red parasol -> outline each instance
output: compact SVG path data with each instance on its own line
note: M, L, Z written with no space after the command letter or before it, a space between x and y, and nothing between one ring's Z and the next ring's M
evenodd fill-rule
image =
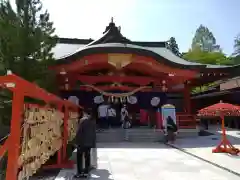
M229 141L226 136L225 124L224 120L224 116L240 116L240 106L233 105L228 103L223 103L221 100L220 103L218 103L202 109L197 112L199 112L198 116L220 116L222 120L222 138L221 143L212 151L215 153L225 152L226 153L237 154L239 153L239 149L235 148Z

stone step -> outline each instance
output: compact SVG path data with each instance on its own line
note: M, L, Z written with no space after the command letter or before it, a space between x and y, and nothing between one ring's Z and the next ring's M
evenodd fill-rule
M118 128L120 129L110 129L102 131L97 133L97 142L123 142L124 140L124 133L123 129L122 129Z
M153 142L158 141L163 138L163 134L161 131L152 129L148 129L144 128L143 129L139 128L141 129L111 129L103 131L104 132L97 133L97 142L122 142L128 140L126 141L137 142Z
M152 142L161 141L164 139L164 135L162 131L160 130L148 129L144 128L134 129L122 129L118 128L120 129L112 129L106 130L102 132L97 133L97 142L121 142L125 141L136 142ZM196 129L180 129L177 135L177 138L191 137L195 137L198 136L198 133Z
M127 135L126 136L129 141L138 142L153 142L160 141L164 135L163 134L161 131L149 130L144 130L142 131L131 131L127 132Z

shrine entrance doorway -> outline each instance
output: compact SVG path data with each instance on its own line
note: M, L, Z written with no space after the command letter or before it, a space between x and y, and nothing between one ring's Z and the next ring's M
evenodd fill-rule
M122 123L121 120L121 111L122 105L120 102L116 103L112 103L108 102L106 103L102 103L96 108L97 114L96 120L99 127L108 128L120 128ZM104 116L106 117L101 117ZM104 121L106 122L103 122Z

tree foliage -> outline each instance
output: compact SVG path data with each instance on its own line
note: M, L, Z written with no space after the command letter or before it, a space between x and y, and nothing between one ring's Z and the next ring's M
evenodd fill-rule
M167 48L175 54L175 55L180 56L181 56L181 53L179 52L179 48L175 38L173 37L171 37L169 41L167 43Z
M199 47L195 47L195 49L191 50L183 55L183 58L189 61L191 61L204 64L223 65L230 65L233 63L221 52L212 52L202 51Z
M202 25L200 25L198 29L197 29L194 37L192 41L192 49L199 48L203 51L212 52L217 52L221 51L220 48L220 46L216 44L216 39L211 31L206 27Z
M240 35L239 35L235 38L234 43L234 51L232 57L230 57L231 59L234 63L235 64L240 64Z
M55 92L55 86L54 84L55 80L53 72L48 70L48 66L54 64L53 54L51 52L52 48L56 45L56 39L54 36L54 32L53 23L49 21L49 13L43 10L41 0L17 0L15 1L17 9L15 11L8 0L0 0L0 5L0 75L6 74L7 70L11 70L12 72L29 81L35 83L41 87L47 89L48 91ZM10 117L11 101L7 101L12 97L10 93L6 91L0 91L0 111L2 120Z
M234 43L234 53L232 53L236 56L240 56L240 35L239 35L235 38Z
M49 21L49 13L46 11L43 12L41 0L16 0L17 11L15 12L8 1L1 2L0 7L0 31L1 35L0 40L1 44L0 49L1 67L2 73L6 73L8 69L27 80L35 83L46 89L51 90L52 85L49 87L49 82L53 83L52 72L48 71L48 66L54 63L54 59L51 50L56 44L55 38L53 38L54 32L53 23Z
M235 61L234 62L233 58L228 57L224 54L222 52L219 45L216 45L216 39L213 34L214 33L210 32L208 28L203 26L204 25L200 25L200 26L196 31L195 35L192 41L192 47L188 52L183 54L183 58L189 61L195 62L203 64L222 65L234 65ZM197 93L206 91L215 86L215 82L212 83L203 85L192 89L192 93Z

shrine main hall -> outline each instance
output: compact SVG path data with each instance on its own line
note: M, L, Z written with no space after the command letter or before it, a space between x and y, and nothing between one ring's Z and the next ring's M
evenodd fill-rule
M112 20L106 28L101 38L95 40L91 39L81 39L59 38L58 44L53 50L54 55L57 60L57 64L50 68L57 73L56 78L59 90L59 94L66 99L73 96L78 98L80 105L86 108L95 109L100 103L104 102L113 103L117 108L119 104L127 104L135 121L141 121L141 112L146 111L151 115L158 111L161 106L165 104L172 104L176 107L178 125L182 128L194 128L195 124L195 114L196 110L191 102L191 89L197 86L213 82L217 80L231 77L235 75L239 68L238 66L224 66L203 64L187 61L171 52L167 47L167 43L158 41L152 42L132 41L122 35L121 28L116 26ZM137 122L141 124L145 122Z

